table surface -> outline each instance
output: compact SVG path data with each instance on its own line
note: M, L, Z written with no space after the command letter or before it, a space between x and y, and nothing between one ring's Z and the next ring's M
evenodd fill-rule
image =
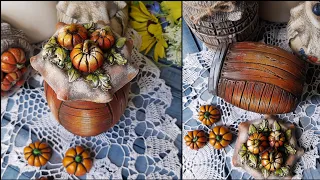
M187 25L183 19L183 60L188 54L192 54L197 53L204 50L208 50L206 46L195 36ZM303 173L303 179L319 179L320 177L320 169L305 169ZM189 116L189 112L187 111L183 111L183 117L187 117ZM320 159L317 159L317 167L320 167ZM318 149L319 155L320 153L320 149ZM229 175L228 179L232 179ZM183 124L185 122L184 118L183 120ZM242 177L245 178L247 177Z

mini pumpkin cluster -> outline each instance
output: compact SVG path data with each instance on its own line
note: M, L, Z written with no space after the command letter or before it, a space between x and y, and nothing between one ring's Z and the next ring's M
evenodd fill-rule
M230 143L232 139L232 134L227 127L223 126L216 126L210 131L208 138L208 136L204 131L200 130L189 131L185 137L184 138L186 145L190 147L191 149L196 150L197 150L205 146L209 139L209 143L216 149L221 149L227 147Z
M25 52L20 48L9 48L8 50L2 53L1 58L1 90L2 92L6 92L13 88L15 85L19 86L23 85L24 81L23 76L26 72L27 70L26 65L27 61L26 59Z
M92 167L93 164L90 155L89 151L88 151L81 146L75 146L77 147L72 147L67 150L63 159L63 165L68 173L70 174L74 174L76 176L82 176L89 172ZM38 167L43 166L49 161L52 155L52 151L50 147L47 143L46 143L38 141L35 142L30 144L24 148L24 156L29 165ZM42 177L39 179L47 179L47 177Z
M109 65L124 65L128 62L121 53L121 49L125 46L127 39L114 34L109 26L105 26L101 28L98 28L98 24L92 22L85 24L70 24L58 23L58 27L59 29L56 35L52 36L44 46L43 51L43 58L53 63L68 73L69 82L75 81L81 77L90 82L93 88L97 88L99 87L104 91L111 89L110 76L106 73L102 71L104 64Z
M260 170L265 178L269 177L272 172L274 175L283 177L288 175L290 171L290 167L285 163L288 158L290 154L295 154L296 152L294 146L289 143L290 138L291 140L292 134L291 129L287 129L286 131L283 131L278 121L274 121L272 127L269 127L269 123L267 119L264 119L257 127L253 124L249 125L248 137L247 141L241 145L241 147L238 153L239 153L242 163L245 163L251 167Z

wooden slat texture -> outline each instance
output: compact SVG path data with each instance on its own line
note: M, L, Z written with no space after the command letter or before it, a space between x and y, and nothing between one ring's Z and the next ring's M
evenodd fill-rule
M303 85L300 80L296 78L287 72L277 68L265 65L260 64L246 63L233 63L225 62L224 66L222 70L221 77L223 78L242 81L240 80L256 81L266 83L271 83L287 91L292 93L296 96L298 96L302 93Z
M106 131L119 121L121 116L126 108L128 101L128 96L130 85L128 84L119 90L114 94L113 100L108 103L97 103L85 101L62 101L58 100L56 94L50 86L45 82L45 91L49 107L52 112L57 120L68 130L73 133L77 135L84 136L94 136Z

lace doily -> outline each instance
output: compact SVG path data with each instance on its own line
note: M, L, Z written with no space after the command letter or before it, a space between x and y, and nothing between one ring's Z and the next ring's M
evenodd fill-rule
M201 129L207 132L211 129L204 125L198 120L197 111L201 105L210 104L218 106L222 111L222 119L211 127L218 125L227 125L233 134L233 141L229 146L221 150L216 150L209 143L203 148L197 151L192 150L183 143L183 155L182 159L183 167L183 179L231 179L240 179L244 178L249 179L253 179L250 175L242 169L234 166L231 161L238 132L237 126L242 122L264 117L262 114L247 111L234 106L226 102L219 97L211 95L208 91L208 86L209 69L211 65L212 58L217 51L212 50L205 50L198 53L190 54L184 59L183 74L183 113L184 117L183 130L183 137L189 130ZM310 65L308 68L308 76L305 85L302 100L294 112L278 115L279 118L295 124L298 143L305 151L304 155L300 159L293 168L294 174L294 179L303 177L303 170L311 168L320 168L316 161L319 158L320 138L320 66ZM286 24L263 24L265 29L262 41L268 44L275 45L287 50L289 49L286 37Z
M120 122L108 131L99 135L90 137L82 137L74 135L68 131L56 121L52 115L48 106L44 95L43 80L41 76L37 75L30 77L24 87L8 98L1 100L1 180L9 165L13 168L17 169L18 173L17 179L28 174L31 179L39 178L41 176L52 176L56 179L78 179L78 177L68 174L62 166L62 159L64 154L68 148L78 144L83 146L91 151L91 155L94 159L94 163L92 168L86 176L87 179L121 179L126 176L130 179L142 178L146 179L165 178L176 179L181 177L181 163L178 157L178 148L174 145L174 141L181 135L181 131L175 123L177 120L164 113L166 108L170 107L172 97L170 89L160 77L160 70L147 58L138 52L137 48L141 45L141 40L138 35L134 30L130 29L126 37L134 38L135 47L132 54L133 61L139 67L140 71L136 78L131 82L131 87L128 106L121 118ZM39 168L27 165L23 155L23 147L37 139L42 140L50 144L53 150L53 155L49 162L44 166ZM146 163L146 167L140 165Z

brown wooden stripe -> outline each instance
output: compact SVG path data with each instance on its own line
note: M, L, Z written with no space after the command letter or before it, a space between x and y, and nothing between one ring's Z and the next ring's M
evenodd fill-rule
M226 102L231 103L233 94L234 87L235 85L235 81L231 80L228 80L226 86L227 87L225 91L225 101L228 101Z
M254 88L254 84L256 83L252 82L247 82L245 88L243 92L243 94L241 98L240 108L248 110L248 106L251 100L251 95Z
M110 112L104 107L105 108L93 109L85 109L87 110L81 109L71 108L62 104L62 105L60 109L60 113L58 114L66 114L74 116L83 117L90 117L95 118L99 116L104 116L106 118L110 118Z
M67 101L66 100L65 105L72 108L81 109L99 109L105 107L105 103L98 103L87 101Z
M235 49L239 50L246 49L250 50L255 51L263 52L267 54L275 54L279 56L283 57L289 60L296 65L301 68L305 68L305 62L302 61L292 54L278 47L264 44L265 43L251 42L236 42L238 43L234 43L228 48L231 50Z
M242 94L244 90L245 85L245 81L237 81L233 92L232 100L232 104L233 104L238 107L240 106L240 102Z
M258 108L260 103L261 95L262 95L264 90L265 84L263 83L256 82L255 85L252 95L250 104L249 109L251 111L252 111L256 112Z
M283 89L282 92L279 105L277 109L278 112L281 113L285 112L286 105L288 104L287 101L289 100L288 96L288 92L284 91Z
M272 112L277 112L277 110L280 100L281 93L281 89L279 87L275 86L275 88L274 88L270 103L269 108L271 113Z
M287 91L292 93L297 96L299 96L302 92L303 88L303 84L297 79L288 73L284 71L282 71L277 68L272 67L263 65L252 64L246 63L229 63L225 68L224 72L221 73L221 77L228 79L236 80L240 81L242 80L255 81L259 82L268 83L272 82L275 85Z
M270 84L266 84L262 95L260 100L260 104L258 110L257 108L257 112L262 113L264 114L268 112L269 103L271 99L271 97L274 87L274 85Z
M222 96L223 100L225 97L225 93L227 81L227 79L223 78L219 80L219 85L220 83L222 84L218 86L221 86L221 91L218 93L221 98Z
M235 63L239 62L246 63L260 64L269 66L274 67L287 72L294 76L301 81L303 81L304 77L306 74L305 68L302 68L298 66L292 66L292 61L289 60L280 56L272 54L268 54L247 49L248 50L240 50L236 49L232 51L229 51L228 56L228 63Z

